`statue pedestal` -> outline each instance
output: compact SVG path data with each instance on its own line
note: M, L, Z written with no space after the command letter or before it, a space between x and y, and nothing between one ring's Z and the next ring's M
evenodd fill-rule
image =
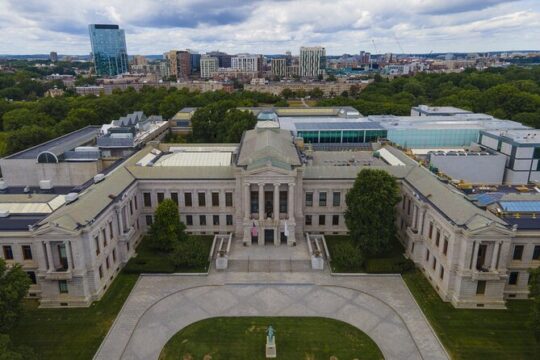
M277 356L276 346L274 341L274 337L271 341L267 336L266 349L266 358L276 358Z

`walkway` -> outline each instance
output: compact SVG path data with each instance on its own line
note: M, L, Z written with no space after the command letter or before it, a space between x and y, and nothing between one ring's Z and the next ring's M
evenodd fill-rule
M204 319L219 316L321 316L345 321L362 330L376 342L387 359L449 359L400 276L359 276L333 277L326 273L249 273L225 272L202 276L169 275L165 276L141 276L96 355L95 360L135 359L148 360L157 359L163 347L173 335L189 324Z

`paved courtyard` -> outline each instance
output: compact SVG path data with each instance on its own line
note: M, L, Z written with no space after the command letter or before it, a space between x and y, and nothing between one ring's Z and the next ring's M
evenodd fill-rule
M325 272L259 273L226 272L212 273L208 276L159 275L141 276L95 356L96 360L134 359L157 360L163 347L173 335L191 323L204 319L220 316L318 316L336 319L349 323L365 332L377 343L386 359L448 359L447 355L400 276L354 276L334 277Z

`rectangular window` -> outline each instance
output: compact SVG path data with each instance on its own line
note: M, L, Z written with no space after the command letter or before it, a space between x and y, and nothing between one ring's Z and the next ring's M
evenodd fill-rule
M198 206L201 207L205 207L206 205L205 193L203 192L199 192L198 195Z
M511 285L516 285L518 281L519 272L510 272L509 277L508 284Z
M339 215L333 215L332 218L332 225L337 226L339 225Z
M130 215L133 215L133 202L131 199L129 202Z
M116 255L116 249L113 249L112 254L113 261L115 264L117 260Z
M430 222L429 225L429 238L432 239L433 231L433 222Z
M105 228L103 229L102 230L102 234L104 247L108 246L107 245L107 241L106 230Z
M430 257L430 253L428 248L426 251L426 262L428 262Z
M213 215L213 224L214 226L218 226L220 221L219 220L219 215Z
M434 270L436 269L437 261L438 260L434 257L433 259L432 268Z
M113 225L112 221L110 221L109 224L109 235L110 239L113 239L114 238Z
M145 207L151 207L152 205L151 197L151 193L146 192L144 193L143 194L143 202Z
M31 281L32 284L37 284L37 279L35 273L36 272L31 271L27 271L29 272L26 272L28 276Z
M226 207L232 207L233 205L233 193L231 192L226 192L225 195L225 203Z
M226 225L233 225L233 216L229 214L230 215L226 215Z
M305 195L305 206L308 207L312 207L313 205L313 193L311 192L307 192Z
M448 238L446 237L444 238L443 249L443 254L446 255L447 255L448 245Z
M215 207L219 207L219 193L217 192L212 192L211 195L212 206Z
M96 256L100 254L100 250L99 237L97 236L94 237L96 249Z
M280 191L279 194L279 212L282 213L287 213L288 209L287 207L288 205L288 192L286 191Z
M59 288L59 292L62 293L68 293L68 287L67 280L59 280L58 282Z
M185 194L184 192L184 202L186 207L191 207L192 205L192 194L190 192L186 192Z
M522 258L524 247L523 245L515 245L513 255L513 260L521 260Z
M171 195L171 199L177 206L179 205L178 194L177 192L172 192Z
M147 215L145 216L146 224L147 226L151 226L153 223L153 219L152 215Z
M110 267L109 257L107 255L106 262L106 268L109 269Z
M312 225L312 215L306 215L305 218L305 225Z
M3 246L4 259L7 260L13 260L13 254L11 246Z
M435 243L436 247L439 247L440 239L440 231L438 228L436 231L436 239Z
M411 211L411 205L412 203L410 199L408 199L407 212L408 215L410 215Z
M186 225L191 226L193 225L193 219L192 215L186 215Z
M103 277L103 269L101 264L98 269L99 274L99 278L102 279Z
M325 207L327 204L327 193L325 192L319 192L319 206L321 207Z
M206 224L206 216L204 215L200 215L199 218L199 222L201 226L205 226Z
M476 294L479 295L484 295L485 293L486 285L486 281L478 281L477 284Z
M158 204L159 204L164 201L165 197L165 194L162 192L158 192L157 194L157 198Z
M32 254L31 246L29 245L23 245L22 247L23 259L26 260L32 260L33 257Z
M138 208L138 199L136 194L134 197L134 202L135 210L139 209Z
M444 277L444 268L442 265L440 268L440 279L442 280Z
M319 215L319 225L325 225L325 220L326 216L324 215Z
M538 246L535 246L533 251L532 260L540 260L540 245L536 245Z
M341 204L341 193L339 192L333 192L333 206L335 207L339 207Z

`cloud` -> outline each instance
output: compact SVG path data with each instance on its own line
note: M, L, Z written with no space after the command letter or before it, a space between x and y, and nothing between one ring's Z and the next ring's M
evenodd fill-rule
M500 50L538 47L538 42L531 42L540 37L540 2L536 0L405 0L299 0L284 1L267 0L85 0L0 0L0 53L46 53L53 50L63 54L85 54L89 52L88 23L117 23L125 30L129 54L159 54L171 49L192 48L203 52L218 49L229 52L280 53L290 49L295 53L301 45L324 45L330 54L355 53L361 50L385 52L400 52L401 47L407 52L427 52L431 50L444 52Z

